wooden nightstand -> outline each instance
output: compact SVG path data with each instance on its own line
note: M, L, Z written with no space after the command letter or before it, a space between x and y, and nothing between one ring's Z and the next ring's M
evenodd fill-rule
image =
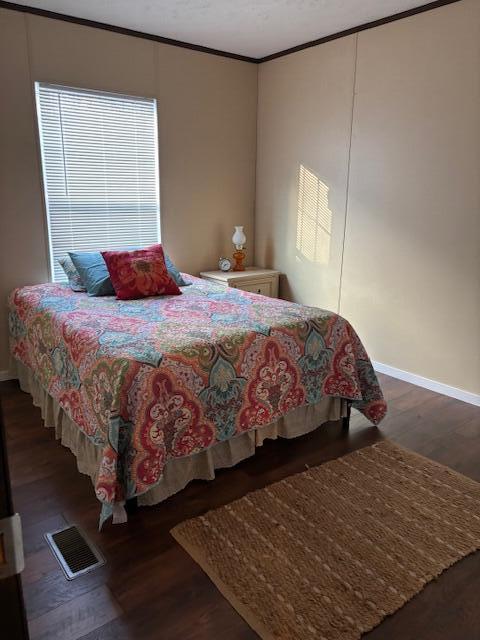
M220 284L226 287L231 287L275 298L278 298L278 291L279 271L268 269L262 269L254 267L247 267L245 271L241 272L229 271L230 272L214 271L201 272L199 277Z

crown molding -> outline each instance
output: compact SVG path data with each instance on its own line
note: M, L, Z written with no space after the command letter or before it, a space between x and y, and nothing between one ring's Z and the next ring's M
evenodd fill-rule
M258 63L258 59L256 58L219 50L204 46L143 32L91 20L72 16L56 12L11 2L0 0L0 8L8 9L21 12L75 24L108 31L124 35L140 38L195 51L252 63Z
M143 32L51 11L11 2L0 0L0 8L13 10L80 25L104 30L129 36L140 38L204 53L257 64L267 62L281 57L370 29L400 20L458 2L463 0L439 0L373 21L332 34L259 58L251 57L219 50L212 48Z

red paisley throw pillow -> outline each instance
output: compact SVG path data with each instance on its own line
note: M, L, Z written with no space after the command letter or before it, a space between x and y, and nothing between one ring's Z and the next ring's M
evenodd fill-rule
M117 298L123 300L165 295L180 295L181 291L168 272L165 263L164 254L162 246L158 244L146 248L130 251L108 251L102 252Z

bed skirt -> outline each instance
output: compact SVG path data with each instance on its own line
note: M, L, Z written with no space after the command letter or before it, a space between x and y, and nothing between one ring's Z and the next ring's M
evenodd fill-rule
M339 420L347 415L347 402L339 398L325 397L316 404L299 407L275 422L244 433L191 456L179 458L172 458L167 461L162 477L159 482L145 493L138 496L138 505L154 505L183 489L192 480L211 480L215 478L215 470L233 466L254 454L256 447L261 446L265 439L294 438L314 430L326 422ZM100 463L102 449L94 445L54 399L39 383L32 370L18 361L15 361L20 388L32 396L34 405L40 407L43 420L46 427L55 428L55 437L75 455L79 472L89 476L94 484Z

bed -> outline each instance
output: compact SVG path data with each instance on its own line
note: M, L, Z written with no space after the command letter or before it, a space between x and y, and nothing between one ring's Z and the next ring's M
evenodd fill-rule
M351 404L376 425L386 414L386 405L370 360L353 328L345 319L333 313L214 284L185 274L191 285L182 289L182 295L120 301L112 297L92 297L72 291L67 285L52 283L18 288L9 296L11 349L22 388L32 394L35 403L41 407L45 424L56 428L58 438L75 453L79 470L91 476L98 500L102 503L100 523L113 515L114 522L126 521L125 502L137 498L141 504L155 504L184 487L192 478L213 478L215 468L230 466L249 456L268 437L296 437L330 421L345 417Z

